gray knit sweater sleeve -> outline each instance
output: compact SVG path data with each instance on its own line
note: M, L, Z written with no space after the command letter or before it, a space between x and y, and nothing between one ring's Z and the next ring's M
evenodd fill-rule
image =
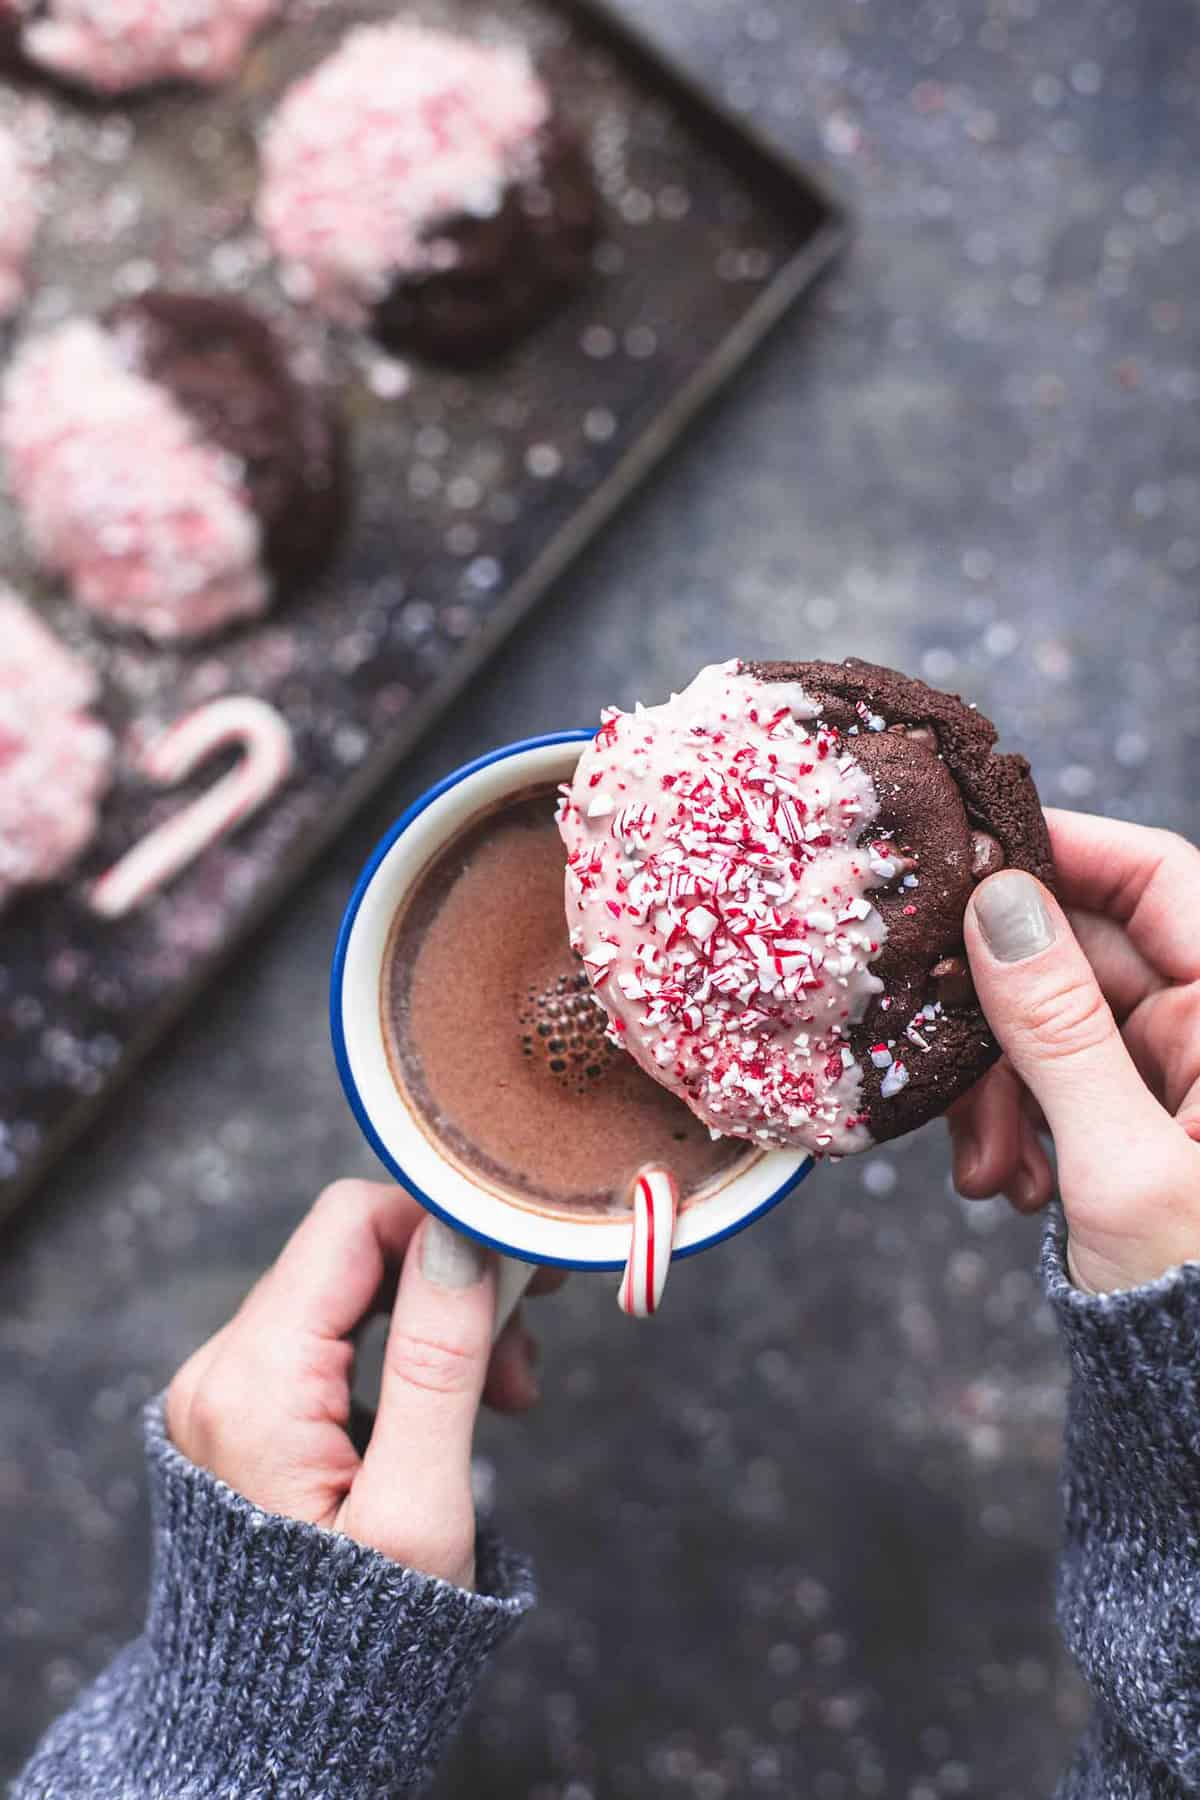
M1046 1232L1043 1260L1045 1282L1063 1331L1071 1366L1064 1486L1065 1534L1057 1594L1061 1630L1095 1697L1092 1724L1059 1790L1059 1800L1177 1800L1200 1793L1200 1264L1190 1264L1143 1288L1102 1297L1085 1296L1074 1287L1066 1271L1064 1226L1057 1218Z
M409 1571L342 1536L263 1512L184 1458L166 1436L160 1403L147 1411L146 1436L154 1528L154 1569L146 1628L40 1743L14 1790L14 1800L384 1800L420 1789L470 1698L489 1653L508 1637L534 1599L529 1569L481 1532L475 1594Z
M146 1422L156 1532L154 1579L146 1631L47 1735L17 1786L13 1800L386 1800L419 1789L469 1698L483 1662L533 1602L529 1572L485 1537L480 1544L480 1592L473 1596L409 1572L344 1538L262 1513L185 1460L169 1445L157 1407ZM1179 1800L1200 1794L1200 1265L1190 1265L1143 1289L1097 1299L1080 1294L1068 1280L1061 1220L1044 1241L1045 1281L1063 1330L1072 1370L1065 1471L1065 1538L1059 1585L1059 1622L1096 1699L1094 1720L1059 1791L1059 1800Z

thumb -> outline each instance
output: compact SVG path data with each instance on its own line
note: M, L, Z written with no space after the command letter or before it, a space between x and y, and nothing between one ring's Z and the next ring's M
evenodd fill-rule
M996 874L976 888L966 913L964 936L979 1001L995 1034L1022 1081L1040 1105L1055 1140L1062 1191L1069 1213L1072 1196L1086 1193L1092 1201L1127 1184L1135 1158L1144 1168L1150 1133L1164 1134L1169 1119L1139 1076L1096 977L1061 908L1041 882L1017 869Z
M495 1297L493 1259L483 1247L429 1216L421 1226L404 1261L385 1352L379 1404L371 1440L344 1507L340 1529L408 1566L468 1588L474 1584L474 1508L471 1487L471 1447L491 1352Z

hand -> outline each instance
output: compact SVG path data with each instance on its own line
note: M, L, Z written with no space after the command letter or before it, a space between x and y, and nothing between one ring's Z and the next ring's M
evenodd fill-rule
M1035 1211L1051 1197L1055 1181L1038 1130L1052 1133L1069 1236L1068 1261L1076 1286L1097 1293L1139 1285L1188 1260L1200 1260L1200 850L1170 833L1076 813L1048 812L1062 906L1034 878L1012 869L981 883L968 906L964 936L978 997L1006 1057L950 1111L956 1185L967 1197L982 1198L1004 1190L1019 1211Z
M493 1348L494 1258L425 1213L400 1187L350 1180L328 1187L231 1321L183 1365L167 1392L166 1419L171 1439L183 1454L265 1510L336 1530L406 1565L464 1587L473 1586L475 1525L470 1479L471 1444L481 1397L507 1412L525 1411L539 1396L532 1364L533 1342L515 1314ZM354 1352L349 1333L388 1301L400 1267L389 1331L378 1412L365 1454L359 1456L348 1434ZM542 1270L531 1292L560 1286L562 1276Z

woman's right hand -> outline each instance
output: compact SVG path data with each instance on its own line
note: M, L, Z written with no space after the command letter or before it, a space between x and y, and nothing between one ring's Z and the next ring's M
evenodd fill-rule
M1038 1133L1048 1129L1053 1139L1069 1236L1068 1258L1073 1279L1083 1290L1101 1292L1137 1286L1186 1261L1200 1260L1200 850L1168 832L1071 812L1049 811L1049 822L1061 903L1028 873L1006 869L980 885L967 908L965 939L979 1001L1006 1056L949 1114L956 1186L966 1197L983 1198L1004 1190L1019 1211L1036 1211L1053 1195L1054 1177Z

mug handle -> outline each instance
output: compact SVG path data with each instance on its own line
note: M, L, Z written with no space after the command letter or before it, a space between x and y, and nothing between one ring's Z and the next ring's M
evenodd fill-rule
M535 1264L500 1254L497 1259L495 1319L493 1334L494 1342L514 1312L536 1271Z

